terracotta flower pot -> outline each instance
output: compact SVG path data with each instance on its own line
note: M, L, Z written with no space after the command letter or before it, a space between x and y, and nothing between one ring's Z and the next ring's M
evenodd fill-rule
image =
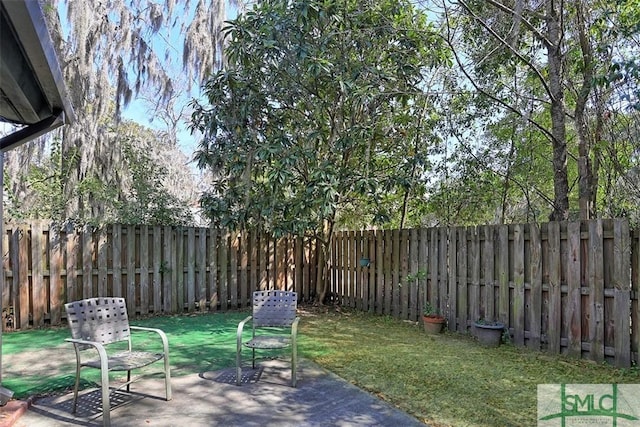
M445 322L445 318L441 316L433 315L428 316L423 316L423 324L425 332L429 334L436 334L440 333L443 327Z

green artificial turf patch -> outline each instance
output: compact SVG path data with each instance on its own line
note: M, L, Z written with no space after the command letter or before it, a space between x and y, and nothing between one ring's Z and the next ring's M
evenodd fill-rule
M555 356L504 345L494 348L482 347L469 336L446 333L429 336L415 323L341 309L300 307L299 356L312 360L354 384L376 395L434 427L449 426L519 426L536 424L537 384L580 383L640 383L640 371L636 368L624 370L601 364ZM4 372L2 385L14 391L16 398L55 393L70 389L73 385L75 365L73 348L63 340L69 336L66 328L7 333L3 337ZM163 329L169 335L172 376L196 374L235 366L236 338L237 325L249 312L190 314L131 320L131 324ZM83 386L93 385L99 381L99 370L86 369L82 371ZM150 345L153 335L134 333L134 345ZM22 370L12 364L16 361L28 356L35 360ZM54 354L64 354L67 362L61 364ZM245 328L245 338L250 335L250 328ZM143 371L158 370L151 365Z

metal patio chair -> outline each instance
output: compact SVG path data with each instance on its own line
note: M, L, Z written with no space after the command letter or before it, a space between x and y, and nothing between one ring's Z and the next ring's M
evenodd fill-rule
M76 376L74 390L73 413L76 413L81 368L86 367L101 369L101 381L103 422L104 426L110 426L110 402L109 371L127 371L127 382L117 389L125 386L128 393L131 382L131 370L141 368L161 360L164 361L165 391L167 401L171 400L172 396L170 380L170 373L168 339L161 329L132 326L129 325L125 298L102 297L81 300L65 304L65 308L72 338L65 339L73 344L76 356ZM131 331L141 331L158 334L162 342L163 352L133 350ZM127 341L127 350L120 350L124 344L120 345L119 351L114 351L112 344Z
M291 385L296 388L297 352L297 329L300 318L296 316L297 302L297 292L272 290L270 291L257 291L253 293L253 314L239 323L237 331L236 378L236 384L240 386L242 377L241 354L243 345L252 349L252 368L256 368L256 350L270 350L291 347ZM243 342L243 328L250 320L252 324L252 337L249 341Z

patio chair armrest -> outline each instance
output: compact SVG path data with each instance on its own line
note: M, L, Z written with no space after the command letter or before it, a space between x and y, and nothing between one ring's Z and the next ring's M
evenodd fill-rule
M136 326L132 326L130 325L129 327L131 331L139 331L150 332L155 333L159 335L162 341L164 354L168 354L169 352L168 339L164 331L161 330L161 329L145 327Z
M245 324L250 321L253 317L254 316L249 316L244 319L238 324L237 333L237 349L240 349L242 345L242 335Z
M298 317L296 317L293 322L291 326L291 333L292 345L295 346L296 344L297 333L298 325L300 318Z
M297 333L298 326L300 319L300 317L296 317L293 322L291 326L292 331L292 335L296 335Z
M101 369L104 373L108 371L108 356L104 345L98 342L91 341L71 338L66 338L65 341L68 342L73 343L75 349L78 362L80 362L80 354L78 349L78 345L83 346L87 346L95 348L98 353L100 359Z

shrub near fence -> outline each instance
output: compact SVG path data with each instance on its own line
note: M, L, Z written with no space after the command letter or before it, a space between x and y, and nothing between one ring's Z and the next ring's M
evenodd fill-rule
M336 233L333 250L332 292L344 304L367 311L417 321L424 301L429 300L447 317L449 331L467 332L473 321L480 318L500 320L508 326L513 341L516 345L598 361L607 361L623 368L638 362L640 308L638 302L640 275L640 232L630 231L627 220L596 220L577 222L553 222L539 226L535 224L439 228L412 230L345 231Z
M640 230L630 231L627 220L596 220L592 221L515 225L336 232L332 243L331 296L334 301L361 310L417 321L427 299L447 317L449 330L465 333L476 318L498 319L507 324L515 345L599 361L607 361L623 368L638 360L640 310L638 299L640 284ZM66 301L97 296L125 296L131 316L213 310L233 310L249 306L249 296L254 289L284 289L298 291L302 301L312 301L316 295L316 260L314 243L297 238L273 240L257 233L231 233L215 229L113 225L97 230L57 229L42 221L28 224L6 224L3 244L4 254L3 323L18 329L63 324L62 307Z
M302 301L311 299L316 291L310 278L315 277L314 257L311 245L299 239L270 239L257 233L231 233L215 229L112 225L101 229L57 229L42 221L26 224L6 224L4 231L4 283L2 303L5 324L17 329L61 324L64 302L98 296L122 296L126 298L130 315L165 314L211 310L231 310L246 307L250 304L249 295L255 289L281 289L298 291Z

